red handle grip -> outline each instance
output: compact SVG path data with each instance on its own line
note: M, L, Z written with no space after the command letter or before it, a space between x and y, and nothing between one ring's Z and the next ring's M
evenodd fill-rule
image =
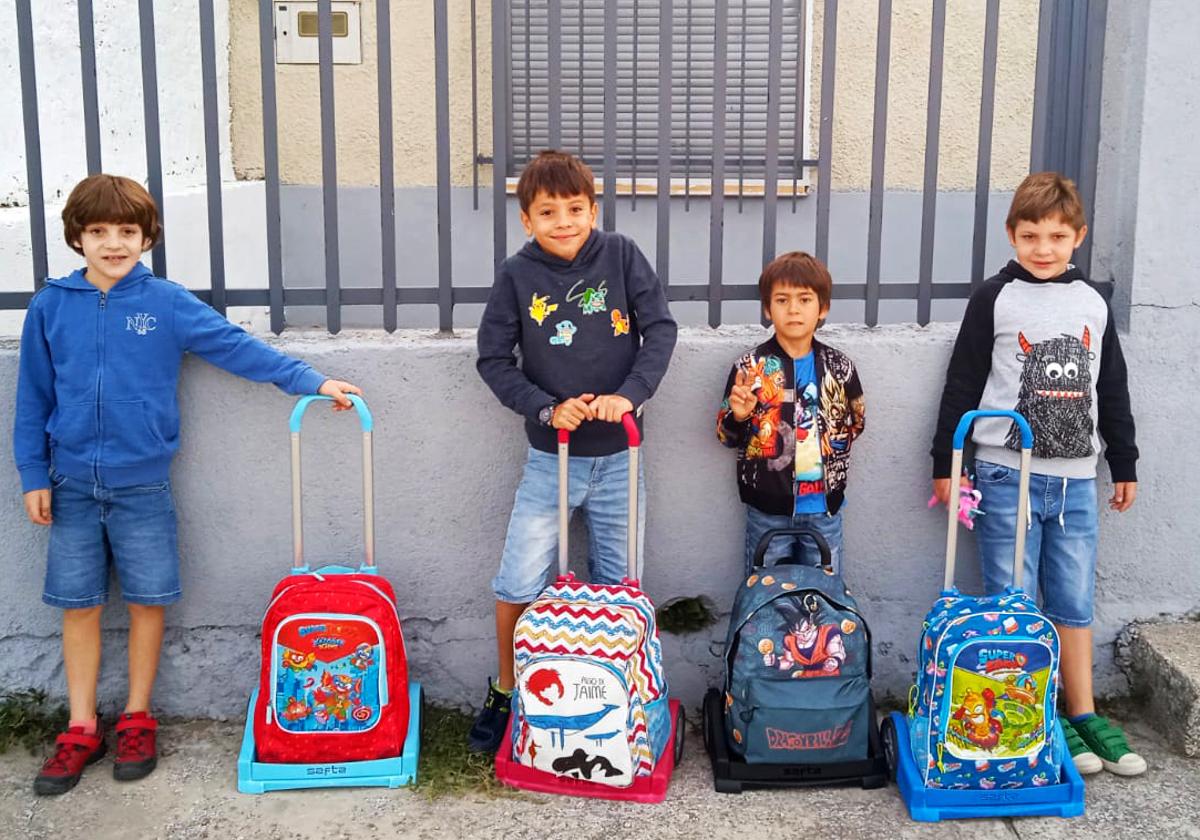
M560 444L565 444L569 443L570 431L566 429L557 429L557 442Z
M622 416L622 423L625 429L627 435L628 443L631 448L640 446L641 440L641 433L639 429L633 412L628 412Z

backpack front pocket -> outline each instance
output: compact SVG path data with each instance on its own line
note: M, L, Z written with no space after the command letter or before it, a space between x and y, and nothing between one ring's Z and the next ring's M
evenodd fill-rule
M846 679L830 678L788 679L757 679L750 682L743 704L734 704L731 721L733 740L744 746L746 762L775 764L824 763L862 760L867 757L869 729L875 723L870 718L869 685L864 676Z

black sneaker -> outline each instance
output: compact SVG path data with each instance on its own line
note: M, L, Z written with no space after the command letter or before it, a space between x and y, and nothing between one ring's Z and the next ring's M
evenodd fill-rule
M511 695L500 691L490 679L487 698L468 735L468 748L475 753L495 752L503 739L511 711Z

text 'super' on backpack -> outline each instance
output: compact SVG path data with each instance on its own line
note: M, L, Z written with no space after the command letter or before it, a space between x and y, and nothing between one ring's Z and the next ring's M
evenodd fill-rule
M776 529L765 534L756 551L753 572L736 593L725 649L726 671L724 690L725 734L730 751L750 764L812 764L866 760L875 724L869 682L871 673L869 628L840 576L834 573L827 544L819 533L803 529ZM821 568L790 563L763 567L766 548L773 538L792 534L815 540L821 553Z
M628 575L622 585L598 585L577 581L567 571L567 433L559 431L559 576L522 614L515 629L514 648L517 685L513 700L512 755L519 764L561 776L622 788L651 775L671 736L672 724L654 606L637 582L636 425L628 414L625 425L631 436Z
M996 413L1015 418L1029 437L1023 445L1019 488L1013 584L997 595L977 597L961 594L953 584L957 533L957 493L951 493L944 589L926 617L918 649L918 669L909 705L909 739L916 766L927 788L1000 790L1040 786L1059 783L1058 725L1056 711L1059 664L1059 639L1053 624L1040 612L1034 599L1021 589L1026 523L1028 514L1029 454L1032 437L1023 418L1013 412L969 412L961 421L955 435L952 477L961 474L962 446L973 418Z
M262 662L257 701L252 713L257 761L285 764L360 761L399 756L403 750L410 714L406 653L392 585L376 571L374 551L370 415L361 399L353 397L363 425L365 560L357 570L337 565L310 570L303 557L299 435L300 419L311 398L300 399L291 417L293 488L293 566L291 574L278 583L266 610L262 626Z

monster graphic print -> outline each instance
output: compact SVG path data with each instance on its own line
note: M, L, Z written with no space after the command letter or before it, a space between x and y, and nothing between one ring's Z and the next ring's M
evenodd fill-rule
M1091 412L1091 362L1096 356L1090 349L1091 340L1089 328L1084 325L1080 337L1066 334L1031 345L1022 331L1017 335L1021 351L1016 357L1023 364L1016 410L1028 419L1034 434L1034 456L1041 458L1080 458L1094 455L1092 440L1094 428ZM1008 449L1020 450L1020 434L1014 423L1005 441Z

